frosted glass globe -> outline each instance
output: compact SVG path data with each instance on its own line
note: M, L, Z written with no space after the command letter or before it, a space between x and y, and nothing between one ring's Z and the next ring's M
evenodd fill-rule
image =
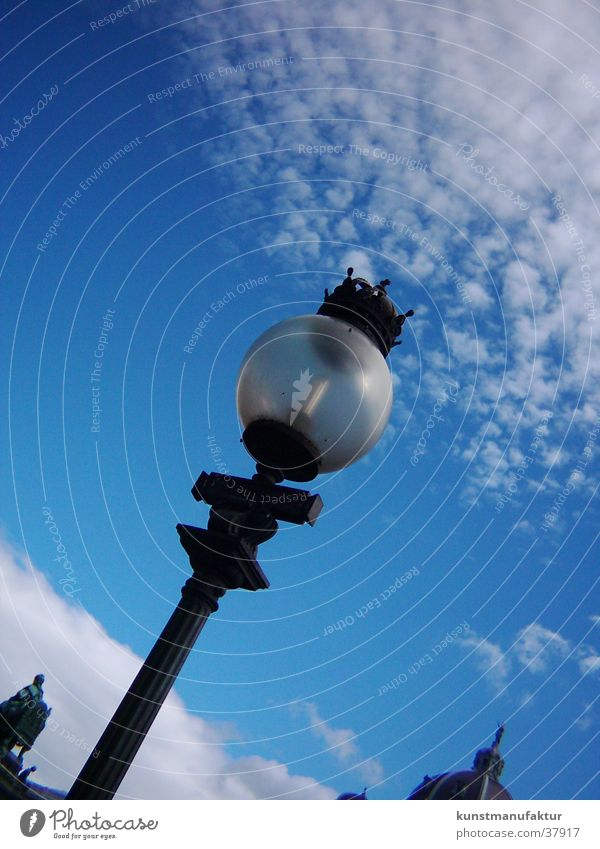
M246 353L240 369L237 386L237 409L244 431L244 444L253 457L264 465L282 469L289 480L311 480L318 472L330 472L346 467L367 453L379 439L389 419L392 400L391 375L385 358L365 333L343 320L323 315L305 315L280 322L261 335Z

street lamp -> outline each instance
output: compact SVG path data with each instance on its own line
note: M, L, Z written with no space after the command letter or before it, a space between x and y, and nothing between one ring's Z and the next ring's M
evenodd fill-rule
M317 315L306 315L286 320L269 329L251 346L242 363L237 388L238 413L244 428L243 441L250 454L260 463L272 469L280 469L290 481L312 480L318 473L336 471L350 465L369 451L381 436L389 418L392 400L391 375L385 359L396 341L406 317L414 313L398 314L386 291L389 280L372 287L362 278L352 279L353 269L348 269L348 277L329 295L328 291Z
M251 479L202 472L191 491L196 499L211 505L207 529L177 524L180 540L189 557L193 573L183 586L181 599L68 794L67 799L112 799L209 616L218 609L218 602L228 589L268 589L269 583L256 558L258 545L275 535L279 521L314 525L323 505L320 495L281 485L282 480L310 481L319 473L343 469L367 453L381 436L391 412L392 384L386 358L412 311L400 315L387 295L388 279L373 287L363 278L352 279L353 268L331 295L327 292L318 313L285 320L267 331L250 348L241 365L237 387L237 409L243 428L243 444L257 462L257 472Z

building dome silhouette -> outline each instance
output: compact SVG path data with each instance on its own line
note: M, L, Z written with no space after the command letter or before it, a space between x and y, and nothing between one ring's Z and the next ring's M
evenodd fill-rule
M408 796L409 800L476 800L480 799L493 800L512 800L511 794L499 781L504 765L504 761L499 751L499 744L505 728L500 726L491 747L481 749L477 752L471 769L444 773L433 776L426 775L421 784Z

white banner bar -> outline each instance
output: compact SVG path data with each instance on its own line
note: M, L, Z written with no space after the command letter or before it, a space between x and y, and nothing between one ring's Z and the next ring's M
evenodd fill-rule
M594 801L476 802L458 804L451 802L368 801L367 805L344 805L315 801L200 801L71 802L67 803L6 801L0 807L0 844L11 848L34 838L36 847L69 843L143 847L197 846L232 847L258 846L263 849L321 849L331 846L346 849L374 849L375 845L398 847L438 847L533 846L596 849L600 846L600 804Z

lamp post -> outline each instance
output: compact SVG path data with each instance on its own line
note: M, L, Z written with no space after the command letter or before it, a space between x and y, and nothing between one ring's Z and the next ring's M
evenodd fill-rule
M323 505L319 495L281 485L282 480L310 481L319 473L344 468L368 452L381 436L390 415L392 396L391 376L385 360L411 311L400 315L387 295L387 279L374 287L362 278L352 279L353 268L347 276L331 295L327 292L318 313L285 320L267 331L251 346L241 365L237 387L237 409L244 429L242 443L257 462L257 473L250 479L202 472L191 491L196 499L211 505L207 529L177 524L181 544L188 554L193 574L185 583L179 603L67 795L66 799L111 799L115 794L209 616L218 609L218 602L228 589L268 589L269 583L256 558L258 545L275 535L279 521L314 525Z

